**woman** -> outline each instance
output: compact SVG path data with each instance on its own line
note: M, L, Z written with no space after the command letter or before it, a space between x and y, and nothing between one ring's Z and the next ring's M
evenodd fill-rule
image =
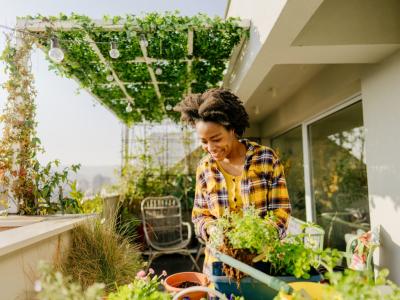
M269 211L273 211L278 221L276 225L281 237L285 235L288 220L291 210L282 164L272 149L244 139L238 140L249 125L249 117L240 99L229 91L222 89L211 89L202 94L192 94L179 103L175 109L181 113L181 120L195 127L203 148L209 154L199 162L196 177L196 188L192 218L197 235L207 242L215 220L223 215L226 209L238 212L252 205L260 210L263 217ZM211 275L211 263L215 260L206 249L206 255L203 271L206 275Z

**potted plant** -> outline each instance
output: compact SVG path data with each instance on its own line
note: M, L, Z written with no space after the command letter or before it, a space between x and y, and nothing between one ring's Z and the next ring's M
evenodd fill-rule
M233 213L228 213L216 221L215 228L210 237L211 246L219 251L251 266L269 275L288 282L299 281L318 281L322 278L315 270L321 262L321 258L333 261L340 256L338 251L328 249L322 250L306 245L303 241L307 234L289 235L284 240L279 239L274 216L269 214L264 218L260 218L259 211L250 207L241 214ZM271 299L276 295L276 291L245 275L236 269L216 261L213 265L213 273L212 280L215 284L217 289L228 294L241 295L256 299Z
M181 273L176 273L169 276L165 279L164 284L166 290L172 294L177 293L187 288L195 286L204 286L204 287L208 285L208 280L205 274L195 272L179 272ZM208 296L206 292L199 291L197 292L191 292L184 296L188 296L192 300L199 300Z
M329 299L338 300L342 299L351 300L365 299L372 300L391 300L400 299L400 287L389 280L387 280L388 270L386 269L379 272L377 278L373 279L368 271L357 271L348 269L343 272L333 272L331 271L326 274L329 280L329 284L320 285L320 297L315 300L324 299ZM304 291L297 290L290 296L286 295L282 290L273 300L305 300L310 299ZM313 291L305 291L309 293Z

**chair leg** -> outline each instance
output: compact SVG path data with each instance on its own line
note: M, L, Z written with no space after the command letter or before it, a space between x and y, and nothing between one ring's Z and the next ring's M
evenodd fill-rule
M198 252L197 252L195 260L198 265L198 263L199 259L202 254L204 254L204 249L206 249L202 246L200 246ZM195 265L192 266L192 272L195 268Z
M200 267L198 265L196 260L195 260L191 254L192 253L187 252L186 255L189 256L189 257L192 261L193 262L193 266L195 267L198 272L201 272Z

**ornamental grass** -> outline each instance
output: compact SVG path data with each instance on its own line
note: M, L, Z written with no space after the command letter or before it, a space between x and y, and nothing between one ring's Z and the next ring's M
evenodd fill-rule
M79 282L81 286L85 289L96 282L104 283L106 292L115 290L117 285L127 284L133 281L137 273L142 267L141 255L137 246L131 242L131 239L125 237L115 231L115 221L106 221L95 218L87 221L78 226L72 231L71 242L71 246L67 253L63 256L66 258L58 262L58 268L63 274L71 276L73 281Z

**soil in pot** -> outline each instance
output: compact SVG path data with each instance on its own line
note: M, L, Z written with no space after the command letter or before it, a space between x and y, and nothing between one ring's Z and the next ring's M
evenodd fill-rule
M195 282L188 281L184 281L186 282L183 282L176 286L175 287L184 289L185 288L191 287L194 286L200 286L200 284Z

